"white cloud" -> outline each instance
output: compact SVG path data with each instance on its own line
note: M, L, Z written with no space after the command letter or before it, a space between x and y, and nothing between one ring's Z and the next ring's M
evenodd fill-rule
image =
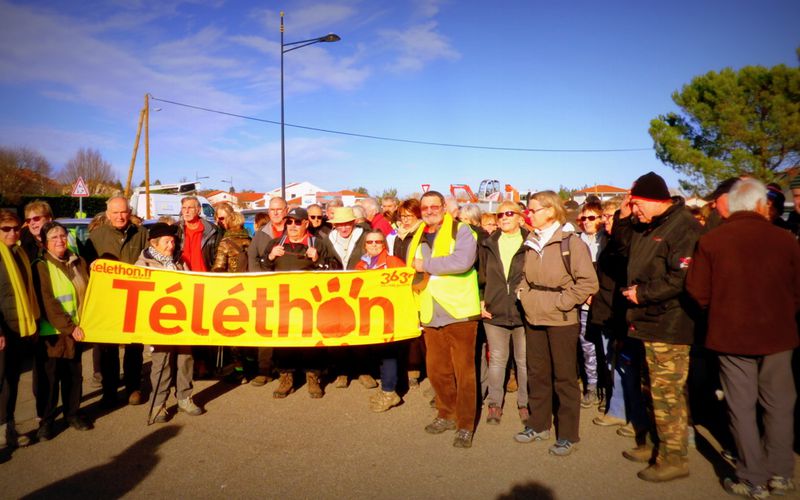
M405 30L383 30L380 34L385 43L398 48L399 54L393 62L388 65L389 70L399 73L419 71L427 64L439 60L456 60L460 58L460 53L453 48L448 38L436 31L438 26L436 21L431 20L419 25L415 25Z

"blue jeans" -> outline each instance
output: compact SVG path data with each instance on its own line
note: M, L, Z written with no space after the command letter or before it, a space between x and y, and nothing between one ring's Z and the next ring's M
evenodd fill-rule
M398 379L398 356L399 348L394 342L377 347L378 353L381 358L380 371L381 390L385 392L392 392L396 390Z
M622 379L622 372L627 368L620 363L623 361L622 353L616 353L616 339L610 336L607 331L602 330L601 333L606 365L608 372L612 379L610 386L605 388L605 396L607 407L606 414L620 419L627 420Z
M618 351L615 371L619 373L621 378L623 396L625 405L625 415L638 433L649 428L650 424L647 414L642 385L643 370L646 369L644 362L644 346L641 340L626 337L618 342L622 343Z

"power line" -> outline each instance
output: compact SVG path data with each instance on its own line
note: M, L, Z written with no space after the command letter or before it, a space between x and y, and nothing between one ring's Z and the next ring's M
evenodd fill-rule
M433 146L457 148L487 150L502 151L564 153L597 153L653 151L652 148L624 148L602 149L556 149L488 146L460 144L446 143L386 137L342 131L285 123L285 126L300 129L347 136L393 142ZM197 110L259 122L280 125L280 122L276 121L228 112L214 109L155 97L151 95L152 100Z

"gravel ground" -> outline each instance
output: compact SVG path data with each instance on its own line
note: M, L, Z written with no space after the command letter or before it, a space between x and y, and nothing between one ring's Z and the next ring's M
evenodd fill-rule
M270 397L277 381L264 387L236 386L211 380L196 382L194 399L208 411L197 418L178 413L166 424L146 426L148 406L122 407L110 413L99 412L99 390L84 386L86 415L95 420L95 428L85 433L66 428L52 440L12 451L0 450L0 498L312 498L428 498L489 499L493 498L578 499L611 498L729 498L720 487L720 478L733 473L729 464L719 456L717 443L699 428L698 448L690 450L691 477L662 484L648 484L635 476L642 466L623 459L620 452L632 446L634 440L617 436L612 428L600 428L590 423L597 410L582 410L581 439L574 454L567 457L551 457L546 450L553 442L518 444L511 437L521 429L512 394L507 396L509 412L498 426L479 424L471 450L452 448L453 432L432 436L422 430L435 415L424 394L428 381L404 396L404 404L380 415L369 412L367 400L371 392L355 382L345 389L328 388L325 398L312 401L303 387L283 401ZM23 374L17 416L19 430L36 434L30 371ZM91 357L84 354L85 381L90 379Z

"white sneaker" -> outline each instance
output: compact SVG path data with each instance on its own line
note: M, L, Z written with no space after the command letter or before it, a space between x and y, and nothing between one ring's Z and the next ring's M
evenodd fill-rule
M182 400L178 400L178 410L186 413L191 416L198 416L202 414L203 410L192 401L191 397Z

